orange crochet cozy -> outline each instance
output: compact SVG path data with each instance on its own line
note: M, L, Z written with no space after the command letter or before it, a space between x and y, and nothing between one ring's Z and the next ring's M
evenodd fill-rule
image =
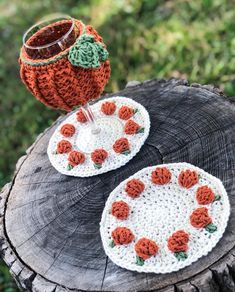
M103 91L110 77L110 64L107 56L101 55L101 58L99 67L86 68L72 63L68 58L69 53L76 45L76 44L59 53L55 51L55 55L51 56L47 59L40 59L36 52L34 55L28 53L24 47L22 47L19 61L20 65L20 75L22 80L28 89L36 98L47 106L57 109L57 108L70 111L76 106L80 106L85 104L89 101L98 98ZM82 22L75 20L75 30L77 41L81 35L85 34L90 46L94 45L98 49L102 50L105 46L102 39L93 27L89 26L85 26ZM41 42L45 42L46 34L44 35L46 29L56 25L60 30L67 29L68 23L72 20L64 20L50 25L36 32L28 41L28 45L41 45ZM74 55L71 59L76 57L76 51ZM46 40L47 41L53 41L52 39ZM82 40L80 43L83 45Z

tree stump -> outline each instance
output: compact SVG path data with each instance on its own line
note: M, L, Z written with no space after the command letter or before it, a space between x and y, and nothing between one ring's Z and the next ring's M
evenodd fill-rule
M52 126L39 136L35 143L27 150L27 154L19 160L13 181L4 188L1 194L1 248L3 257L17 281L26 290L43 292L79 290L100 291L189 291L235 291L235 209L235 107L228 99L211 86L190 85L185 81L172 79L168 81L162 80L154 80L132 84L116 94L130 97L144 105L150 113L151 129L149 137L139 153L126 165L116 170L101 175L88 178L75 178L60 174L50 164L46 152L49 139L57 126L65 117L59 118ZM228 226L223 237L210 254L178 272L167 274L149 274L133 272L120 268L111 262L104 253L99 232L99 224L106 199L110 193L120 182L144 167L164 163L179 162L183 161L194 164L222 180L228 193L231 206L231 214Z

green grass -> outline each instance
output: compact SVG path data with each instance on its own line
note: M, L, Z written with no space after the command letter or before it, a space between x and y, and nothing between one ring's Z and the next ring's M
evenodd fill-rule
M8 267L2 262L0 260L0 291L3 292L14 292L19 291L19 290L14 282L15 281L12 281L11 275L10 275Z
M40 132L52 123L60 113L46 108L33 98L30 93L26 91L19 78L19 67L17 62L23 32L30 26L46 14L56 12L63 12L71 15L95 26L104 38L109 50L112 69L112 75L106 91L116 91L124 87L128 80L143 80L153 78L167 78L171 77L186 78L191 82L206 84L210 83L218 86L229 95L235 95L235 0L170 0L166 1L148 0L79 0L59 0L55 1L43 0L14 0L10 1L0 0L0 6L0 115L1 126L0 139L0 187L10 180L17 160ZM9 278L4 269L0 271L0 277L8 283Z

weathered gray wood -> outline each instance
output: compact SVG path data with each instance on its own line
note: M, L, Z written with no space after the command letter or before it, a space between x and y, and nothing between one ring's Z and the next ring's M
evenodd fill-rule
M59 173L50 165L46 153L47 144L51 135L63 117L37 139L17 165L16 173L12 184L7 186L1 195L0 212L3 216L0 235L2 253L13 274L19 281L24 289L35 291L67 291L71 289L79 290L130 291L234 291L235 267L234 247L235 241L235 108L222 93L213 87L194 84L190 87L187 81L178 81L173 79L168 81L162 80L154 80L142 83L130 83L126 89L116 94L131 97L145 106L150 113L151 123L150 135L142 149L134 159L125 166L117 170L91 178L79 178L67 177ZM178 272L162 275L136 273L117 267L104 254L99 233L99 223L105 202L111 190L127 177L144 167L156 164L185 161L199 166L222 180L228 192L232 209L230 220L224 236L211 253L190 266Z

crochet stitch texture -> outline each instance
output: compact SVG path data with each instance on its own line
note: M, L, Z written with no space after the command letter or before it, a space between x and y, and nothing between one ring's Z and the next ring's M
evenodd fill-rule
M76 106L80 106L85 104L91 100L98 98L103 91L110 77L110 63L108 59L108 53L101 37L92 26L84 26L81 21L76 20L75 25L77 33L77 40L74 45L50 58L46 59L34 59L28 55L24 47L22 47L19 61L20 65L20 75L23 82L27 88L36 98L47 106L57 109L59 108L70 112ZM29 44L34 44L41 32L39 31L28 40ZM66 24L70 21L61 21L56 23L57 25L62 24ZM51 23L51 26L56 25Z
M100 61L106 61L108 58L108 51L107 51L102 43L96 42L94 36L86 34L85 34L80 37L77 40L75 44L71 49L68 54L68 58L71 64L75 66L79 66L85 68L99 68L101 65Z
M172 163L144 168L119 184L111 193L106 203L100 224L101 237L105 252L114 263L124 268L140 272L159 273L167 273L179 270L191 264L203 256L207 255L218 242L224 233L228 221L230 210L228 196L222 182L217 178L197 167L187 163ZM111 248L110 245L112 231L117 229L118 227L127 228L134 234L134 240L124 246L118 245ZM145 187L138 197L133 198L129 196L126 190L127 183L134 180L142 181ZM129 214L126 219L120 220L112 213L112 206L121 201L125 202L129 208ZM207 196L209 187L216 196L220 195L220 199L208 200L206 206L199 203L197 199L197 193L198 189ZM152 175L153 171L156 175L156 179L164 178L167 172L167 180L160 180L160 185L152 181ZM208 186L208 188L199 189L203 186ZM169 181L169 172L172 178Z
M149 133L150 127L150 121L148 113L143 106L131 99L123 97L114 97L103 100L101 100L91 105L92 110L97 119L97 123L104 131L95 136L95 143L90 143L86 146L83 142L83 133L89 132L89 124L82 110L78 109L66 117L64 121L59 125L50 139L47 152L51 163L58 171L66 175L85 177L96 175L115 169L124 165L133 158L143 145ZM64 139L68 140L72 146L72 150L82 151L86 157L85 162L73 167L68 167L68 154L56 154L57 144ZM120 119L118 115L118 110L124 105L130 108L138 110L131 119L140 125L145 130L132 135L128 135L123 131L127 121ZM120 143L120 139L125 141Z

